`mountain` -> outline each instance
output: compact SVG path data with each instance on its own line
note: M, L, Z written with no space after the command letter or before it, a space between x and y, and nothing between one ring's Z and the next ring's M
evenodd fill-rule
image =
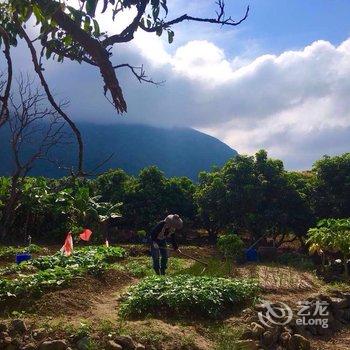
M222 142L215 138L190 128L164 128L141 125L128 125L124 124L102 125L82 123L78 125L84 139L85 149L85 170L92 169L113 153L113 157L97 171L102 172L111 168L121 168L131 174L137 174L141 168L156 164L167 176L186 176L196 180L199 172L205 170L209 170L214 166L221 166L230 158L238 153ZM9 138L7 130L3 128L0 132L0 175L9 175L11 171L11 155L8 143ZM49 162L39 161L33 169L30 174L35 176L40 175L51 177L58 177L63 176L67 173ZM56 148L53 153L55 159L64 159L64 164L75 164L76 154L74 144L63 148Z

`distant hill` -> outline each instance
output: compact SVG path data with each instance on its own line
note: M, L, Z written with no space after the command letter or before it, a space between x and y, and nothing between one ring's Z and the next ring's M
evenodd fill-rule
M199 172L205 170L210 170L212 166L221 166L230 158L238 153L222 142L215 138L190 128L163 128L141 125L127 125L123 124L101 125L86 123L81 123L79 127L84 138L85 148L85 169L92 169L104 159L114 152L113 158L97 171L102 172L111 168L121 168L131 174L137 174L141 168L156 164L167 176L186 176L196 180ZM0 175L10 175L12 163L8 141L9 139L6 129L2 128L0 132ZM66 172L58 169L53 164L46 162L38 162L32 171L31 175L41 175L54 178L64 176ZM64 148L60 147L54 150L54 159L64 159L65 164L75 164L76 153L73 145Z

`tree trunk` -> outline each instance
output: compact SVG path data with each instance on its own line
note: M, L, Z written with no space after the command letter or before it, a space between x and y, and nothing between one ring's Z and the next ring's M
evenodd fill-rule
M7 201L2 211L2 218L0 222L0 239L3 243L7 240L14 222L15 218L15 211L19 198L19 189L18 191L19 183L19 176L14 176L12 179L11 189L10 192L10 196Z
M217 241L217 230L213 229L208 229L209 239L209 243L213 245L216 245Z
M346 256L344 256L344 276L347 281L349 278L349 274L348 261L348 257Z

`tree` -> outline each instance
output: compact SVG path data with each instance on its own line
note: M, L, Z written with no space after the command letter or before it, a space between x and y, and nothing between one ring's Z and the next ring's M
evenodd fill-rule
M121 202L125 202L125 196L130 186L132 179L126 172L121 169L116 169L114 170L110 170L103 174L97 177L94 183L97 191L102 197L102 201L109 201L113 203Z
M230 228L239 234L250 233L253 239L258 239L263 235L268 234L273 238L276 245L282 244L290 233L300 237L305 235L312 222L312 215L308 202L292 183L280 160L275 160L267 157L266 151L261 150L253 157L239 155L227 162L222 168L211 173L203 173L200 178L200 182L196 194L196 199L201 220L215 242L215 236L223 229Z
M350 153L346 153L342 155L333 157L325 156L314 164L312 171L315 177L315 190L312 197L316 215L319 219L326 218L345 218L350 217Z
M164 195L166 204L166 212L170 214L173 213L179 214L182 218L192 222L195 220L196 212L196 208L194 200L195 186L193 182L189 178L185 177L174 177L172 178L168 178L166 182Z
M207 230L209 235L209 239L212 244L215 244L217 240L217 236L220 231L227 226L231 219L228 215L227 211L226 192L226 188L220 171L215 171L211 173L203 172L199 174L199 183L196 190L194 198L198 207L198 214L203 225Z
M2 107L0 119L0 127L8 118L7 102L12 79L12 66L9 46L17 44L18 37L24 39L29 49L35 70L43 86L51 104L70 126L75 134L79 147L78 175L83 175L83 142L79 131L74 123L55 101L43 74L43 57L56 59L60 62L67 58L80 63L85 63L99 69L104 83L103 89L106 97L108 92L111 98L111 102L119 113L127 112L127 105L121 87L117 78L116 70L128 68L140 82L144 81L154 83L152 79L147 77L142 65L138 67L127 63L119 63L115 64L111 63L112 47L133 40L136 31L140 30L160 36L167 32L169 44L173 41L174 36L173 27L180 22L189 21L216 24L223 26L237 26L248 17L249 7L247 7L245 14L238 22L225 15L225 3L221 0L217 1L218 10L214 18L201 18L185 14L167 21L168 9L167 0L83 0L69 4L56 0L8 0L0 4L0 34L5 48L4 52L8 65L8 77L6 90L2 98ZM101 6L103 17L110 16L116 21L126 10L134 10L135 15L131 22L119 33L101 33L97 12ZM26 30L26 23L34 16L39 27L40 33L38 37L34 39L30 38ZM40 60L38 57L33 42L40 42Z
M51 148L67 141L66 133L64 130L64 122L59 114L54 109L46 107L46 95L42 93L39 89L33 87L33 80L28 77L19 76L18 85L18 99L11 96L9 98L11 109L8 121L8 126L10 130L11 139L10 141L14 166L10 185L9 195L3 208L0 224L0 238L3 239L7 236L13 224L16 214L15 212L21 198L23 184L26 176L37 160L48 158ZM26 145L30 145L30 153L26 155L23 151Z
M131 183L125 196L124 205L122 211L123 216L127 224L134 228L141 229L149 229L158 221L162 219L166 211L165 193L166 185L166 179L163 173L155 166L151 166L140 171L139 176Z

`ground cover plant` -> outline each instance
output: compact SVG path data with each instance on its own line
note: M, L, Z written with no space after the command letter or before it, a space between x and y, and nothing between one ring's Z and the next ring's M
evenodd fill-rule
M145 279L135 286L130 289L126 296L120 311L122 316L138 316L148 314L158 314L164 312L175 316L194 315L213 318L217 318L224 312L232 309L245 302L251 301L258 296L259 290L258 284L255 280L247 279L243 279L237 280L233 279L217 278L206 276L179 275L165 277L154 276Z
M120 247L85 247L74 251L72 255L68 257L64 256L59 252L51 256L44 256L18 265L14 265L0 270L0 301L5 300L11 297L17 297L26 294L40 294L46 289L57 287L68 283L74 277L88 273L98 275L108 268L109 264L126 257L126 251ZM6 279L5 277L11 274L16 274L16 278Z
M40 246L33 244L32 244L27 247L23 247L5 246L1 246L0 249L0 259L3 260L13 259L14 260L16 254L24 252L34 253L35 254L40 253L44 250Z

